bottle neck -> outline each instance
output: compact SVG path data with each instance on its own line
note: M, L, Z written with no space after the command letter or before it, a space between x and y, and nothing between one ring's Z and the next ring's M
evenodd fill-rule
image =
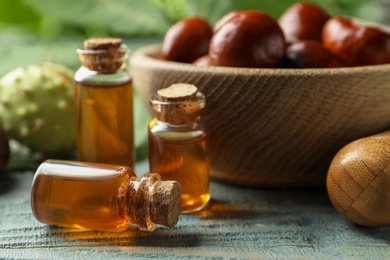
M119 213L121 217L125 219L129 222L137 225L140 230L147 231L152 231L156 228L158 224L165 226L172 227L177 223L180 214L181 192L180 184L173 181L162 181L160 175L151 173L147 173L142 178L134 177L123 183L119 189L118 198Z
M150 98L150 103L152 107L156 112L156 116L157 120L170 124L175 125L182 125L189 124L194 122L200 118L201 112L205 105L205 98L202 93L198 92L196 96L187 100L169 101L165 101L159 100L158 96L155 95Z
M193 123L199 119L200 117L200 111L197 111L193 113L189 114L183 114L175 112L162 111L158 111L157 110L156 115L157 120L170 124L175 125L185 125Z
M128 56L128 49L126 45L122 45L120 48L116 48L104 50L100 50L78 49L77 51L79 59L84 67L89 70L97 73L106 74L112 74L116 73L120 69L125 69Z
M124 84L132 82L131 81L131 77L129 72L125 69L121 69L112 74L104 74L94 71L92 71L87 68L83 66L81 68L77 70L74 77L76 82L79 83L87 85L96 86L111 86Z

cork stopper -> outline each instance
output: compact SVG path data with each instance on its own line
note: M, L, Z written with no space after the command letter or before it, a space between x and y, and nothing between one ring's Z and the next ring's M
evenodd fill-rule
M120 68L121 68L127 55L128 50L126 45L123 44L121 38L90 38L92 39L85 40L83 45L83 49L76 50L83 65L83 66L91 70L99 72L105 74L111 74L116 72Z
M151 103L157 112L156 116L158 120L177 125L186 124L190 123L194 121L199 117L201 109L203 109L205 103L205 99L203 94L198 91L197 87L191 84L183 83L174 84L167 88L161 89L157 91L157 97L152 97Z
M85 40L84 43L84 49L89 50L108 50L113 49L115 50L119 48L122 44L122 40L119 38L90 38L92 39Z
M181 187L179 183L175 181L160 181L154 186L154 191L151 195L151 203L150 212L151 218L154 223L169 227L174 227L178 221L180 213L181 197Z
M129 221L138 225L138 229L146 231L151 231L155 229L157 224L164 226L171 227L175 226L178 221L180 213L181 197L181 187L179 183L175 181L162 181L161 176L156 173L147 173L141 178L133 178L129 183L127 188L123 188L123 191L126 192L126 196L125 203L123 203L123 196L118 196L118 202L120 206L125 205L125 211L121 215L125 214Z
M170 87L158 90L157 92L158 96L158 99L162 101L182 101L189 100L195 97L198 91L197 87L191 84L182 83L178 83L176 84L172 84Z

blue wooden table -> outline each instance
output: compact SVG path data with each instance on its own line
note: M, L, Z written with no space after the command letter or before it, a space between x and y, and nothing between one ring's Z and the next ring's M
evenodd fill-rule
M174 228L159 228L151 233L145 233L133 228L121 233L112 233L96 231L85 231L74 229L48 226L36 221L31 212L30 205L30 190L34 171L1 174L0 179L0 259L94 259L127 258L232 258L255 259L323 259L336 258L365 259L390 259L390 227L374 228L362 228L351 223L335 211L328 198L325 188L304 190L271 190L243 188L215 182L211 183L212 201L206 209L194 214L182 215ZM146 168L146 163L137 165L136 172L142 174Z

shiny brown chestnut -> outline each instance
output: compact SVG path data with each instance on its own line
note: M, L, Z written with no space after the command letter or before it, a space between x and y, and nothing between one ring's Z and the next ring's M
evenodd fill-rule
M189 17L178 22L169 29L165 35L162 46L162 58L166 60L189 63L208 53L209 45L213 32L213 30L206 20L198 17Z
M296 3L287 9L280 17L278 21L281 28L285 35L287 42L294 42L298 40L312 40L321 41L321 32L324 25L330 16L323 8L315 4L311 3Z
M288 46L286 50L286 54L284 62L282 67L287 68L330 68L343 67L344 65L340 58L322 45L320 42L312 40L305 41L301 41L293 43Z
M328 20L323 29L322 36L324 46L340 56L347 66L360 66L390 63L390 34L380 28L358 22L349 18L339 17L335 17Z
M211 65L220 66L243 67L272 68L278 67L283 62L285 51L285 41L283 33L278 24L272 17L260 11L249 10L247 11L240 11L235 14L223 24L215 31L210 43L209 55Z

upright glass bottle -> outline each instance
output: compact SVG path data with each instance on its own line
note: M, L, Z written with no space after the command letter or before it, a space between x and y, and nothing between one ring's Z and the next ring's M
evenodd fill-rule
M78 136L78 160L84 161L125 165L133 168L135 159L133 120L133 90L131 77L126 67L126 63L128 58L128 47L122 43L121 39L111 38L97 38L84 41L84 49L78 49L77 52L82 65L75 75L76 87L77 122Z
M136 224L140 230L153 231L157 224L172 227L177 223L180 212L180 185L173 181L161 181L161 177L157 174L147 173L141 178L137 178L134 173L129 167L94 163L56 160L47 160L40 165L34 177L31 194L31 205L34 216L41 222L52 225L118 232L125 230L132 224Z
M208 149L206 143L206 135L204 127L201 121L200 114L205 105L205 98L203 94L199 92L195 86L188 84L179 83L158 91L157 95L150 98L151 105L156 112L156 116L149 125L148 142L149 140L149 162L151 171L159 172L164 180L175 180L181 184L182 192L181 212L185 213L199 210L206 206L210 199L209 188L209 170L210 166Z

